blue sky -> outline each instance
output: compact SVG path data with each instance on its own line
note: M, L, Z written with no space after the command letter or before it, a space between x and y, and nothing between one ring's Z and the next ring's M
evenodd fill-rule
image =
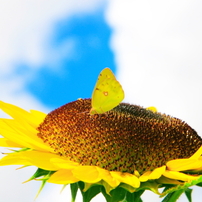
M35 109L47 112L64 104L81 97L86 98L90 97L99 72L106 67L110 67L115 73L125 92L125 102L136 104L146 107L155 105L159 111L180 118L190 124L201 136L202 132L201 122L202 118L201 94L202 90L202 61L201 57L202 47L202 2L198 0L181 0L177 1L145 0L138 1L128 0L88 0L78 1L62 0L58 1L52 0L29 0L12 0L0 2L0 100L14 104L28 110ZM16 166L0 167L0 195L4 202L18 201L23 202L32 201L39 187L39 182L20 183L29 178L34 171L33 167L15 171ZM68 189L60 194L60 186L48 184L36 202L53 202L70 200ZM157 196L149 192L144 195L145 202L153 202L160 201ZM194 202L198 202L202 199L199 189L194 189ZM0 116L5 118L5 114L0 111ZM186 198L182 198L178 202L184 202ZM14 194L9 194L11 189ZM25 198L23 193L27 193Z
M115 68L114 55L109 45L110 37L112 32L110 28L106 23L104 17L104 8L100 8L95 12L84 15L75 15L67 19L63 19L55 24L51 38L49 42L52 49L56 49L69 38L73 44L70 51L68 49L59 62L54 64L54 69L57 71L51 71L48 65L43 66L35 73L34 77L27 82L26 86L27 90L35 96L45 105L52 108L56 108L68 102L78 99L79 97L86 98L90 97L96 80L99 73L104 67L109 67L115 72ZM54 55L50 56L54 58ZM71 52L69 56L67 55Z

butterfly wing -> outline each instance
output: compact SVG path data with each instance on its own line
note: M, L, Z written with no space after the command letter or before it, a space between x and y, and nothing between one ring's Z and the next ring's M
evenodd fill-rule
M124 98L124 92L121 85L120 84L116 79L114 75L110 69L109 68L105 68L100 74L98 78L98 80L95 86L92 96L92 107L90 111L90 114L100 114L110 110L117 106Z

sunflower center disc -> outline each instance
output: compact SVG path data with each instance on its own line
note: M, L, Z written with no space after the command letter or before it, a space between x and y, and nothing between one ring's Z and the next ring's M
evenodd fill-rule
M141 174L145 171L152 170L163 165L168 161L172 159L183 158L189 158L202 144L202 140L190 126L184 122L178 119L164 114L156 113L138 106L122 103L111 111L101 114L90 115L89 112L91 108L91 99L79 99L79 100L69 103L49 113L42 124L38 128L39 131L38 136L51 146L57 154L68 158L83 165L87 165L98 166L111 171L119 171L132 173L137 169Z

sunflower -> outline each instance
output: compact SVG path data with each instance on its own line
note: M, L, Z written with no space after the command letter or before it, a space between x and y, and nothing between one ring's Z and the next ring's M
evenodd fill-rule
M12 148L11 152L7 153L0 161L0 166L11 165L36 166L37 170L29 180L37 179L42 181L42 188L46 182L65 185L70 184L72 195L72 201L75 201L77 190L81 190L84 200L89 201L98 193L102 193L107 201L125 201L132 202L137 200L145 190L150 190L161 196L166 196L169 201L175 201L183 192L187 193L190 189L188 187L195 185L202 186L202 139L188 124L176 118L134 105L122 103L113 109L102 114L89 115L91 107L91 99L79 99L54 110L47 115L39 111L31 110L28 112L16 106L0 101L0 108L6 113L12 117L12 119L0 118L0 133L3 137L0 140L0 147ZM163 192L160 192L159 188L164 188Z
M43 181L39 191L41 191L46 182L65 185L70 184L72 196L72 202L74 202L79 188L85 201L90 201L93 197L99 193L103 194L107 202L114 202L119 201L130 202L141 201L141 195L146 190L150 190L157 194L161 197L166 196L166 202L175 202L184 191L190 200L191 192L189 187L195 185L202 186L202 139L189 125L179 119L163 114L157 112L155 108L151 107L146 109L136 105L132 105L124 103L118 104L124 99L124 92L120 84L116 79L113 73L109 68L105 68L100 74L92 95L92 99L79 99L58 108L46 115L40 111L32 110L28 112L16 106L0 101L0 108L14 119L0 119L0 133L3 137L0 140L0 147L14 148L0 160L0 166L11 165L34 166L38 168L28 181L36 179ZM160 192L159 188L164 188L163 192Z

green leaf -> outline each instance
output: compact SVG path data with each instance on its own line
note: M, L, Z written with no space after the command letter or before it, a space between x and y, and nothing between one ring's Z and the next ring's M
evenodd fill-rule
M192 202L192 198L191 195L193 190L188 188L185 190L185 194L189 202Z
M70 187L72 199L71 202L75 202L78 189L79 188L78 183L72 183L74 184L70 184Z
M184 191L183 189L176 191L168 194L162 201L163 202L176 202L177 200L181 195Z
M84 183L82 182L78 182L79 188L83 197L83 202L90 202L92 198L93 198L98 194L101 192L101 187L103 186L99 185L93 185L92 187L88 188L88 190L84 192L83 189L84 191Z

